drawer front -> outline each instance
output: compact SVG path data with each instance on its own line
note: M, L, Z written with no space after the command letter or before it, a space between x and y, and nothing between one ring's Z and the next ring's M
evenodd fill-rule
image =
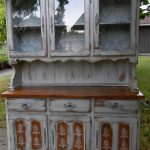
M7 104L8 110L21 111L44 111L48 110L46 108L46 100L38 99L11 99L7 101Z
M62 111L67 112L65 111L78 112L90 112L90 100L84 100L70 99L72 100L68 99L67 100L65 99L61 99L57 100L51 100L50 103L50 111L56 111L60 112Z
M118 101L110 100L101 100L99 101L95 101L95 112L102 113L108 113L106 112L113 113L136 113L138 110L138 102L136 101L130 101L116 100Z

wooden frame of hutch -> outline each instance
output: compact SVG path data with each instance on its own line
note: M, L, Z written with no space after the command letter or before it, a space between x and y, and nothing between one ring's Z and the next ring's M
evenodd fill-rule
M8 91L1 94L6 100L9 150L102 150L106 149L119 150L123 149L130 150L139 150L139 128L140 124L139 117L139 103L144 97L138 88L135 71L138 53L138 16L139 0L128 0L124 1L120 0L75 0L66 1L62 7L59 0L36 0L32 8L37 7L31 11L26 8L19 6L18 0L6 0L8 44L10 59L10 63L14 69L14 73ZM67 21L66 16L75 19L71 22ZM73 12L67 12L70 8ZM78 7L74 7L79 3Z

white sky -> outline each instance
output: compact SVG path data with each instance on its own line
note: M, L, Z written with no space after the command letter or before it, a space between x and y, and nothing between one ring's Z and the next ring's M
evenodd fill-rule
M145 6L140 7L144 9L148 6L145 5ZM150 0L149 1L150 3Z
M64 21L66 25L70 27L74 25L79 18L81 17L84 12L84 0L69 0L69 2L66 6L65 4L65 14L64 18L63 22ZM58 2L59 1L55 0L55 10L58 6ZM57 12L58 11L55 11L55 16Z

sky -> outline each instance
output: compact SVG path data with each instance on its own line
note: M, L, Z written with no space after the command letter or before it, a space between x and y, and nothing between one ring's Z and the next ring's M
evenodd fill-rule
M69 2L66 6L65 4L65 13L64 20L62 21L66 22L64 23L70 27L72 27L81 16L84 12L84 0L69 0ZM59 1L55 0L55 9L57 8L59 3L57 2ZM57 11L55 11L55 16L57 13Z

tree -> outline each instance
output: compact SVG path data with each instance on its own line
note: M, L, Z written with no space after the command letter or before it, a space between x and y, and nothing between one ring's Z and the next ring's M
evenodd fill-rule
M6 40L6 26L5 13L4 0L0 0L0 48Z
M19 16L22 12L24 14L28 14L34 11L38 8L39 4L38 2L37 4L37 0L13 0L12 6L15 11L18 12Z
M139 13L140 19L144 19L145 17L150 16L150 0L141 0L140 3L140 15Z

